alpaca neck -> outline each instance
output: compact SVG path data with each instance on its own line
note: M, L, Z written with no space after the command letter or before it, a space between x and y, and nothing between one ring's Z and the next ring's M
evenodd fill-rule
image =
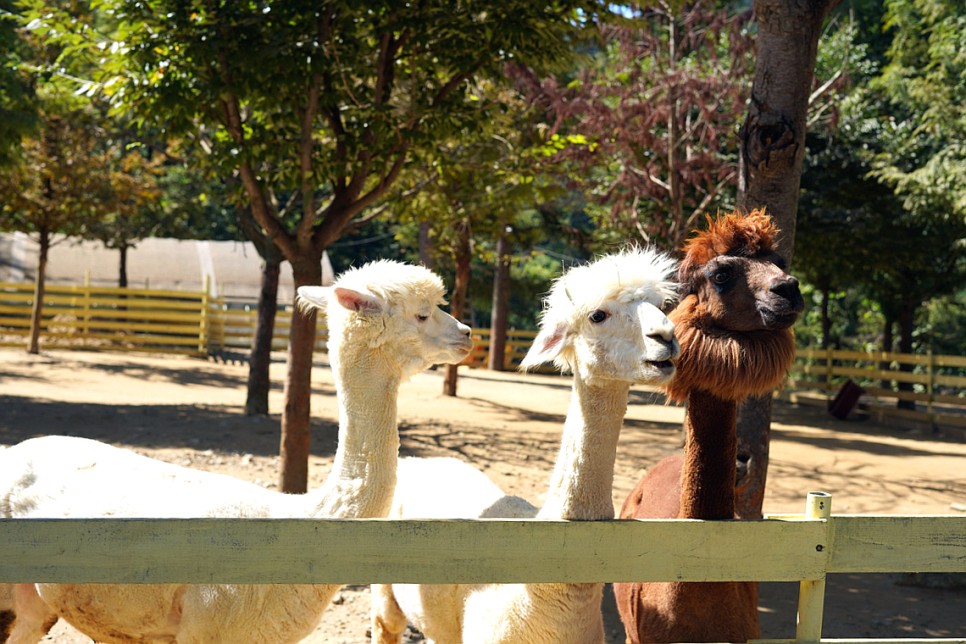
M353 351L344 346L330 354L339 407L339 424L338 445L331 472L319 490L312 494L315 508L313 515L317 517L352 518L383 517L387 515L395 488L399 441L396 416L398 391L402 378L389 359L380 352L368 349Z
M696 389L689 394L685 422L686 438L682 473L681 502L678 517L713 520L734 518L737 444L736 429L737 403L730 400L724 400L707 391Z
M614 516L612 491L617 444L627 406L629 386L626 382L608 381L591 385L575 375L572 395L565 423L560 447L545 503L538 514L539 518L586 520L610 519Z

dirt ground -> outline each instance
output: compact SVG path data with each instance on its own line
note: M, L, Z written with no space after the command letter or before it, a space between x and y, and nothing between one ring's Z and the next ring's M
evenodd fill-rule
M276 482L279 421L277 412L267 419L243 415L247 365L241 360L206 360L148 355L53 351L32 357L20 349L0 349L0 444L12 444L39 434L70 434L102 440L181 465L222 472L274 488ZM947 514L961 512L966 499L966 440L961 432L944 435L863 421L837 421L819 409L775 402L766 513L802 512L807 491L832 492L835 513ZM522 495L539 505L548 480L570 392L567 378L461 370L458 398L443 397L441 372L426 371L402 386L399 411L403 455L454 455L477 465L509 493ZM966 591L897 585L898 575L831 575L828 580L823 636L833 638L966 637ZM664 405L658 396L643 388L634 388L617 459L614 499L618 507L643 470L680 446L683 409ZM330 370L319 361L313 374L311 486L319 484L328 473L335 445L337 410ZM368 587L345 587L307 642L357 644L368 642ZM764 583L760 608L764 638L794 637L797 584ZM89 642L61 621L46 641L66 643ZM281 360L273 365L272 411L281 409L281 384L285 367ZM605 598L609 643L625 641L614 610Z

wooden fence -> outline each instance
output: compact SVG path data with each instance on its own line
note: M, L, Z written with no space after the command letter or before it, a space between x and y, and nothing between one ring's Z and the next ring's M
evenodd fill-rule
M127 351L145 351L205 356L228 351L249 351L257 320L257 304L254 300L210 297L207 291L193 292L83 286L48 285L45 290L40 342L42 348L76 348ZM31 308L34 296L32 283L0 283L0 346L25 346L30 330ZM287 347L292 309L288 304L277 311L273 339L273 349L283 350ZM326 338L324 323L319 326L316 348L324 351Z
M851 380L863 390L857 405L859 409L882 419L889 418L906 419L930 424L966 428L966 397L962 396L966 383L966 357L928 354L924 355L873 351L869 352L813 349L798 349L785 395L796 402L809 402L808 392L819 394L822 402L830 401L846 382ZM896 404L900 399L912 404L916 409L899 409ZM901 391L897 383L910 383L913 391Z
M201 355L249 351L257 320L257 303L251 299L210 297L206 291L196 292L49 285L46 290L41 339L41 348L75 348L161 352ZM797 402L826 404L849 378L864 389L858 408L883 420L893 418L966 429L966 357L954 356L806 349L800 349L784 395ZM32 283L0 283L0 346L26 346L33 295ZM516 369L537 333L530 330L508 330L504 369ZM474 329L474 350L464 363L471 367L485 367L490 343L490 329ZM280 351L286 348L292 312L289 304L277 311L272 347ZM324 317L320 316L316 348L324 351L326 339ZM899 399L915 405L916 409L900 409L895 405ZM899 382L911 384L913 391L899 391Z
M0 582L117 583L309 583L367 584L379 582L436 583L596 582L629 581L801 581L796 639L801 642L838 641L821 639L826 573L966 572L966 516L831 515L831 495L810 492L804 514L773 516L761 521L636 520L585 522L526 520L450 520L172 519L25 519L0 521ZM965 638L897 641L966 642Z

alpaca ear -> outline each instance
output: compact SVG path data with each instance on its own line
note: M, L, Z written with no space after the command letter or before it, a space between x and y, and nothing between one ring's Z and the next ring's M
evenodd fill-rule
M348 310L357 312L364 315L373 315L381 313L385 308L383 302L378 298L372 294L341 287L334 287L333 289L336 300L341 306Z
M310 286L302 286L297 289L296 307L303 312L309 312L314 309L325 310L328 299L331 296L332 287Z
M524 370L548 362L552 362L560 353L565 343L567 335L567 327L563 322L551 327L541 328L527 354L520 364L520 369Z

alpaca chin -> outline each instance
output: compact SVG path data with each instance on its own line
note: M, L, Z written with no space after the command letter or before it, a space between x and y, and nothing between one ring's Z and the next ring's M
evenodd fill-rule
M733 333L704 329L695 310L683 303L671 315L682 350L677 366L677 373L666 387L667 398L676 402L684 402L692 390L699 389L712 392L720 399L738 401L752 395L760 395L770 392L782 382L794 359L795 344L792 330Z

